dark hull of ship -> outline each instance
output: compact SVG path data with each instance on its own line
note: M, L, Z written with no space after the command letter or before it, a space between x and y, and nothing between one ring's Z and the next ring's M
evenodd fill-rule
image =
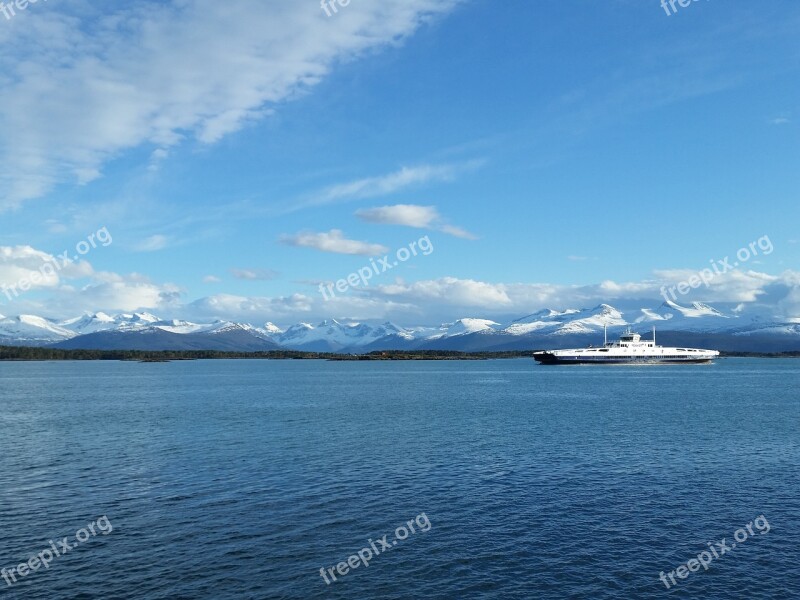
M560 357L548 352L534 353L534 359L541 364L556 364L560 365L573 364L696 364L712 362L714 358L707 358L675 357L671 358L654 356L652 357L641 356L621 357Z

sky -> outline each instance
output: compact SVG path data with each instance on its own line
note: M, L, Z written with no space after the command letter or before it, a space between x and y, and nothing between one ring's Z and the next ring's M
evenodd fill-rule
M762 310L800 323L800 43L800 5L794 0L714 0L662 6L659 0L352 0L344 6L333 0L179 0L106 2L40 0L21 9L7 2L0 6L0 315L34 314L58 320L90 312L150 312L165 318L289 324L334 318L428 326L469 316L505 322L545 308L583 308L598 305L656 307L665 299ZM707 270L701 285L691 278Z

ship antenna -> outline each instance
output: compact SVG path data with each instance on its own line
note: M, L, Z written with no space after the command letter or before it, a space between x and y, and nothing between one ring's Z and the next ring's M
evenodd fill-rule
M654 325L653 327L653 344L655 347L656 343L656 329Z
M607 346L607 323L604 323L604 347Z

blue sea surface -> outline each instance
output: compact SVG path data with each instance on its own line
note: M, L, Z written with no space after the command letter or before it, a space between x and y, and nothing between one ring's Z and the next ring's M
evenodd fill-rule
M520 359L479 361L337 362L312 361L58 362L0 362L0 565L6 572L83 529L85 541L11 584L0 578L0 597L27 599L147 598L282 599L777 598L800 596L800 359L723 359L712 365L547 367ZM743 530L746 539L695 572L675 571L720 541L730 546ZM87 535L87 526L106 516L114 530ZM343 563L368 547L373 556L353 569ZM383 535L391 549L376 553Z

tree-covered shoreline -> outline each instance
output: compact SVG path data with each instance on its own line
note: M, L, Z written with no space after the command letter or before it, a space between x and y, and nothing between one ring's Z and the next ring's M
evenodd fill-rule
M258 352L233 352L205 350L146 351L140 350L69 350L41 347L28 347L0 346L0 361L95 361L99 360L157 362L184 360L250 359L269 360L321 360L344 361L405 360L476 360L522 358L532 358L534 350L491 352L469 352L434 350L404 351L399 350L387 351L375 351L365 354L346 354L327 352L312 352L285 350L278 350ZM721 357L800 358L800 351L779 353L722 352Z
M179 360L250 359L285 360L324 360L347 361L392 360L481 360L493 358L510 358L533 357L533 351L483 352L470 353L466 352L429 350L411 351L376 351L366 354L346 354L327 352L312 352L285 350L250 352L235 352L204 350L147 351L139 350L69 350L41 347L20 347L0 346L0 361L106 360L155 362Z

